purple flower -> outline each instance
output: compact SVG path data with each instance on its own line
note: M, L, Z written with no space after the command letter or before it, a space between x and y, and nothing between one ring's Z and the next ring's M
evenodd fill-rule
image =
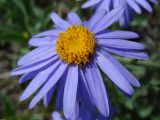
M124 8L124 12L122 16L119 20L120 25L123 26L127 26L130 22L132 19L133 14L135 13L140 14L142 13L142 9L140 8L143 8L147 10L148 12L152 12L152 8L150 4L149 3L157 4L159 2L156 0L88 0L87 2L83 4L82 8L86 8L91 7L95 8L97 12L102 10L106 10L108 12L113 9L117 7L122 6Z
M101 114L107 118L110 114L109 101L103 81L101 74L98 67L99 66L102 70L112 81L117 87L125 93L129 95L133 95L134 91L132 86L139 87L140 85L137 79L126 69L116 59L109 54L111 53L116 54L124 57L145 60L149 57L146 54L140 51L144 49L143 45L136 42L130 41L128 40L140 37L136 33L127 31L122 31L114 30L116 31L105 30L114 23L122 15L123 11L122 7L118 7L107 14L103 11L99 12L92 17L88 22L82 22L80 18L76 15L78 14L72 12L68 14L68 21L63 20L55 13L51 13L51 18L55 25L56 29L43 32L33 36L29 41L29 45L37 48L27 54L18 61L18 68L14 69L11 73L13 75L19 75L24 74L20 80L20 83L23 83L28 80L32 79L20 98L21 102L26 99L36 92L37 93L32 100L28 108L33 108L42 98L45 105L49 104L53 95L56 90L57 92L56 110L64 110L64 116L68 119L70 119L75 109L77 100L84 103L85 107L90 111L95 111L96 107Z

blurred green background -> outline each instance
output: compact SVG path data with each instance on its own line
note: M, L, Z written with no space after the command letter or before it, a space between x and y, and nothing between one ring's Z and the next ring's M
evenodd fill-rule
M29 38L33 35L41 31L43 31L53 27L53 25L48 15L53 11L57 11L64 19L68 12L72 10L77 12L83 19L83 20L87 20L91 15L91 11L87 10L81 10L80 7L84 1L84 0L21 0L0 0L0 120L51 120L50 115L53 110L54 112L54 103L47 108L40 103L32 110L28 110L28 104L30 100L23 102L19 102L19 97L21 93L27 84L19 85L18 82L19 77L12 77L8 74L11 69L16 67L16 61L23 55L27 53L30 49L27 43ZM135 16L135 18L131 25L132 26L126 30L131 30L137 32L141 35L141 39L136 40L143 43L146 47L146 52L149 54L150 58L148 61L140 61L122 58L118 58L139 80L141 84L140 88L135 90L135 94L132 98L128 98L125 96L105 77L107 86L111 100L113 104L117 109L117 114L114 118L114 120L160 120L160 9L159 5L154 6L154 14L149 14L145 12L140 16ZM114 24L110 29L121 29L118 24Z

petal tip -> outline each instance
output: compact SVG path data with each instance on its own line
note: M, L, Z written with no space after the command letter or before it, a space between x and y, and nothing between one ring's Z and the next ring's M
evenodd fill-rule
M14 70L10 72L11 77L12 76L16 76L17 75L15 71L16 70Z
M24 97L24 95L21 95L19 100L22 102L23 101L27 98Z
M135 87L139 88L141 85L138 81L135 86Z
M20 84L24 83L23 82L20 78L19 83Z
M48 104L45 100L43 103L46 108L48 105Z
M32 109L34 106L34 104L32 104L32 101L29 105L29 109Z
M128 94L129 96L133 96L134 94L134 90L133 89L129 91Z
M83 9L85 9L86 8L84 3L81 7Z
M142 60L148 60L149 59L149 55L145 53L144 52L144 56Z

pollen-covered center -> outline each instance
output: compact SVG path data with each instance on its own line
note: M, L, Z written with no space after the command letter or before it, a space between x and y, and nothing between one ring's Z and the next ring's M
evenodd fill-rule
M63 60L69 64L71 63L78 64L86 64L89 60L90 56L93 55L95 47L95 38L93 33L89 31L87 27L81 26L72 25L71 27L70 27L64 32L59 33L59 39L57 41L56 46L56 50L62 60Z

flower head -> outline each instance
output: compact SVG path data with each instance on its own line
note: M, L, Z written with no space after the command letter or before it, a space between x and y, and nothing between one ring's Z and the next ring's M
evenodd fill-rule
M57 41L56 50L61 59L68 63L68 64L72 63L77 64L85 64L89 61L89 57L93 55L95 47L95 41L94 34L88 30L88 28L84 26L80 25L73 25L70 27L68 27L66 31L61 33L59 33L59 37Z
M143 45L137 42L129 41L129 39L137 38L139 37L136 33L127 31L117 31L105 30L110 26L123 14L123 10L120 6L107 14L103 11L99 12L92 17L88 22L82 22L80 18L76 15L78 14L72 12L68 14L68 21L63 20L55 13L51 13L51 18L55 24L56 29L43 32L33 36L29 41L29 45L33 46L37 48L27 54L18 61L18 65L19 67L12 71L11 75L19 75L24 74L20 80L20 83L22 83L31 79L32 79L20 98L21 102L30 96L37 91L38 92L34 97L29 106L29 108L33 108L42 98L45 105L49 104L53 95L56 90L57 92L56 110L64 110L64 116L69 120L72 116L76 107L76 102L82 102L86 108L90 111L95 112L97 107L100 114L106 117L110 116L110 104L103 80L100 72L98 66L104 71L108 77L112 80L114 84L127 94L133 95L134 91L131 85L138 87L140 86L138 80L113 57L109 54L111 53L130 58L143 59L143 60L149 58L146 54L139 51L144 49Z
M125 26L129 24L132 19L133 14L135 13L140 14L142 13L142 9L140 8L143 8L149 12L152 12L152 8L150 4L151 3L156 4L159 2L156 0L88 0L87 2L83 4L82 8L94 7L95 8L97 12L102 10L106 10L108 12L113 9L118 7L121 6L124 8L124 12L122 16L119 20L119 22L121 26Z

